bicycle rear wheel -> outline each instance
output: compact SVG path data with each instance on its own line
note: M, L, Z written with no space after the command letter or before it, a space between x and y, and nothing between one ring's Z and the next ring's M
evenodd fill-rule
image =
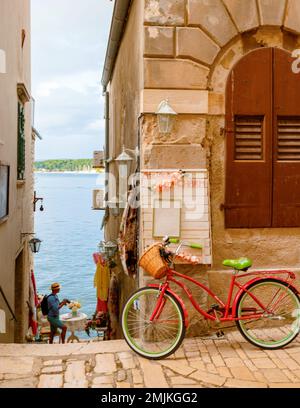
M136 353L142 356L153 360L165 358L176 351L184 339L185 333L184 314L181 306L175 297L169 293L165 293L163 300L163 306L159 315L152 323L150 319L157 304L160 292L158 288L145 287L137 291L129 298L124 307L122 315L122 327L124 336L127 343Z
M299 335L300 321L300 301L298 295L284 282L279 281L275 279L266 279L258 282L254 282L247 290L240 298L237 305L237 317L245 319L236 322L238 328L241 333L249 342L258 347L266 349L278 349L284 347L295 339ZM260 307L258 303L253 299L249 293L255 296L265 308ZM262 316L248 319L246 317L254 314Z

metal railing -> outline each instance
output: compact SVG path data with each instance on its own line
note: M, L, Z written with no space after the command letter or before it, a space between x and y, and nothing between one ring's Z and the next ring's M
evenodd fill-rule
M10 320L15 320L17 322L16 316L15 315L7 299L1 286L0 287L0 292L10 312L13 318Z

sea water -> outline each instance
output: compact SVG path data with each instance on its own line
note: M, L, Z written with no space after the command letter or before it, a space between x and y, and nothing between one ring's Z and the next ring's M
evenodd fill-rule
M92 210L92 189L104 188L104 174L95 174L35 173L35 189L38 197L44 197L44 211L40 212L40 202L37 203L35 217L35 227L36 237L42 240L40 252L35 255L35 274L38 293L47 294L51 292L49 288L53 282L59 282L62 286L59 296L60 300L65 298L78 301L83 305L81 311L91 317L96 310L96 290L93 284L93 280L96 267L93 258L93 253L97 251L97 245L103 238L101 227L104 212ZM70 312L68 308L64 307L60 313Z

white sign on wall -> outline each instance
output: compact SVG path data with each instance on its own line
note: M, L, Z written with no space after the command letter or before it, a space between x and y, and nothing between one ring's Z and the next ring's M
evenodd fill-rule
M5 334L6 332L6 315L4 311L2 310L0 310L0 334Z
M170 202L166 200L154 200L153 223L153 237L163 237L167 235L174 238L180 238L181 211L181 200L174 200L170 209Z
M202 263L206 265L211 265L212 261L211 240L210 202L209 181L208 173L207 169L200 168L196 169L151 169L142 170L142 175L140 183L142 235L143 244L142 251L156 242L161 242L162 237L168 235L173 238L178 238L183 241L198 244L202 246ZM192 249L188 254L198 256L199 250ZM174 245L172 249L176 249L178 245ZM185 249L186 254L189 249Z

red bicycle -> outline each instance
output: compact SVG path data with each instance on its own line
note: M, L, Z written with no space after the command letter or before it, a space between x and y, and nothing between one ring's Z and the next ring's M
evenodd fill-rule
M138 354L149 359L162 359L175 352L183 341L189 322L187 309L184 302L180 296L170 288L170 283L177 285L185 292L193 306L204 318L218 323L235 322L240 332L249 342L258 347L266 349L278 349L284 347L295 339L299 333L300 323L300 305L299 292L292 282L296 278L294 273L289 271L247 272L253 263L247 258L241 258L237 260L225 260L222 265L230 267L234 270L231 281L226 304L206 286L192 278L174 270L174 260L185 243L181 242L175 253L167 248L173 241L166 237L162 244L158 244L160 255L165 262L166 268L164 274L166 279L160 284L152 284L138 290L130 296L123 308L122 317L122 328L125 339L129 346ZM188 281L206 291L215 303L206 311L201 308L188 287L176 278ZM249 276L253 278L242 283L241 279ZM234 288L239 289L234 296Z

